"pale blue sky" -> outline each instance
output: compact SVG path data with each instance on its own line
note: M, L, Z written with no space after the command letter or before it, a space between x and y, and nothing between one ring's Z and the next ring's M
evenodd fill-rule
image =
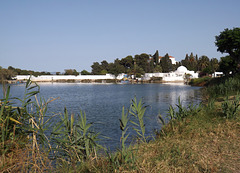
M161 55L168 53L176 58L177 61L184 59L186 54L194 53L199 56L206 55L210 58L214 57L219 58L224 55L217 52L214 42L217 35L226 28L240 27L240 0L234 0L145 0L36 0L0 0L0 66L6 68L10 65L17 68L39 71L58 71L62 72L66 69L70 68L74 68L78 71L86 70L91 71L91 66L93 62L105 60L112 62L117 58L123 58L129 55L134 55L143 53L154 54L157 49Z

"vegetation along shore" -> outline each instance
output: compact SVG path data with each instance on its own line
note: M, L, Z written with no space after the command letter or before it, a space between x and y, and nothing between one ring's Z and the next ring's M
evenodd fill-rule
M161 130L156 132L154 140L145 134L145 125L144 121L145 117L146 105L140 100L133 98L128 109L123 106L119 125L119 130L121 131L120 146L118 150L114 151L110 151L99 144L98 141L102 135L92 130L94 124L87 122L87 115L81 110L77 116L70 114L65 107L63 114L48 116L47 108L49 104L56 99L52 99L46 100L39 96L40 89L37 84L29 80L26 83L24 98L10 98L10 86L4 87L4 93L0 103L0 124L1 128L0 135L0 172L239 172L240 168L240 75L240 28L235 28L231 30L227 29L222 32L216 38L216 44L219 52L230 53L226 59L230 60L235 66L226 66L225 76L213 79L208 77L191 80L193 85L203 85L202 92L202 103L198 105L193 105L183 106L180 97L177 105L170 105L168 111L166 119L160 112L158 116L162 126ZM130 127L136 132L137 136L133 137L129 132ZM134 138L133 145L126 145L126 141ZM14 102L21 102L21 107L15 107ZM58 118L58 121L52 122L53 117Z

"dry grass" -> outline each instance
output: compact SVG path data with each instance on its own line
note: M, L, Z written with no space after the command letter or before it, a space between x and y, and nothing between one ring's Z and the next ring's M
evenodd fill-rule
M30 146L26 146L22 148L15 145L15 148L10 151L5 157L3 161L3 158L0 159L0 166L1 164L0 171L1 173L16 172L51 172L53 171L53 167L51 166L51 162L48 158L46 153L42 152L33 152L32 148Z
M238 172L240 169L240 122L226 120L216 125L211 125L207 121L205 127L200 120L200 124L191 124L196 122L194 121L181 123L177 129L169 135L160 137L157 141L142 146L138 154L139 156L137 167L140 172ZM191 129L193 125L196 129ZM139 171L131 171L135 173ZM191 133L189 130L190 127Z
M77 169L76 170L83 172L119 172L150 173L168 172L185 173L222 172L231 173L240 172L240 120L229 120L216 116L216 113L206 113L206 110L202 110L198 115L186 118L187 121L175 122L174 129L169 124L163 128L163 131L156 140L149 143L144 143L134 147L139 149L135 152L136 161L133 165L129 164L124 164L116 168L112 167L112 165L106 157L99 157L96 159L86 163Z

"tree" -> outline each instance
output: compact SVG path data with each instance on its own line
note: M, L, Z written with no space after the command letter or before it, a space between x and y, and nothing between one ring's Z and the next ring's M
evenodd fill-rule
M208 57L204 55L200 57L198 61L199 70L202 71L209 66L210 62Z
M185 59L181 61L181 64L187 68L188 70L193 71L198 71L197 66L197 58L198 60L197 55L195 57L193 54L192 52L189 57L187 53Z
M153 56L153 61L155 64L156 65L160 64L159 63L159 53L157 49L155 53Z
M75 69L65 69L65 71L64 75L75 75L75 76L79 75L79 71L78 73Z
M13 77L17 74L12 70L6 69L4 68L0 68L0 81L7 80L11 80L12 78Z
M86 70L82 70L81 73L81 75L91 75L91 73Z
M190 63L188 54L187 53L184 60L181 60L181 65L184 66L189 70L190 68Z
M235 61L229 56L224 56L226 57L221 57L219 65L219 71L221 71L227 76L228 76L230 72L236 70L237 65Z
M215 37L216 39L215 45L218 47L217 50L218 51L222 53L228 53L232 59L236 62L237 66L237 67L236 71L239 72L240 70L240 28L237 28L229 29L228 28L226 29L220 33L221 34Z
M162 68L161 65L156 65L153 70L154 73L159 72L161 73L162 72Z
M151 56L147 55L149 54L143 53L140 55L135 55L135 58L134 58L137 65L142 69L144 70L142 71L146 72L144 73L149 72L149 63L148 65L149 61L149 57Z
M115 59L114 63L109 63L109 73L115 75L116 77L121 73L123 73L125 69L123 65L120 64L120 60L119 59Z
M173 71L173 67L172 62L170 59L168 54L167 54L161 59L160 63L162 68L162 72L165 73L167 73Z
M92 74L95 75L99 75L103 69L102 70L102 66L97 62L94 62L92 66L91 65L92 69Z
M108 65L109 67L109 65L107 61L105 60L104 59L101 63L102 70L108 71L109 69Z
M213 73L217 71L219 67L219 63L217 58L212 58L210 61L211 74L212 73Z
M132 69L134 65L134 61L133 57L129 55L129 56L126 57L121 59L120 62L120 64L124 66L125 68L125 72L126 72L130 69Z

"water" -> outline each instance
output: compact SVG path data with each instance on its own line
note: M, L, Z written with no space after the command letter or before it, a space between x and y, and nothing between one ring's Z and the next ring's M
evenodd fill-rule
M170 104L175 105L179 96L185 105L193 103L196 104L200 102L200 92L199 87L194 87L178 84L133 84L126 85L114 84L91 84L69 83L39 83L41 96L43 96L46 100L51 97L55 98L60 97L60 98L49 104L49 108L48 110L49 114L58 113L63 113L65 107L68 109L69 113L79 114L81 109L86 113L88 122L94 122L94 127L95 131L100 132L105 136L110 137L110 139L103 139L102 144L109 148L114 149L119 146L121 131L119 127L119 120L121 117L122 107L129 108L131 99L135 96L139 99L142 98L144 103L148 106L146 113L145 123L146 127L146 135L150 135L153 134L154 129L160 129L161 125L157 116L159 111L164 117ZM16 84L11 86L11 91L10 93L12 97L16 97L23 98L25 84ZM0 98L2 98L2 92L0 92ZM59 121L56 117L53 121ZM0 89L2 89L1 85Z

